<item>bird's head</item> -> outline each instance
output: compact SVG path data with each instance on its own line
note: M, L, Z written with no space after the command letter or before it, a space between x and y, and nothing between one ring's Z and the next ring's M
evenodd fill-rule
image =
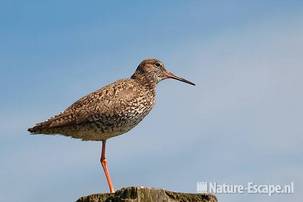
M165 68L164 64L160 61L156 59L145 59L140 63L135 72L132 76L131 78L135 79L139 79L143 81L151 82L155 84L156 84L163 80L168 79L173 79L181 81L187 83L191 85L195 85L195 84L183 78L177 76L171 72L165 69Z

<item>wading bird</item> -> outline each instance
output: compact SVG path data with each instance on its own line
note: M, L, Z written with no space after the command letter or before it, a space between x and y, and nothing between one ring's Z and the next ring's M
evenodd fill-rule
M146 59L141 62L134 73L130 78L119 80L81 98L61 113L43 122L37 124L33 127L27 130L32 134L46 134L48 135L59 134L88 141L102 141L101 157L100 161L106 177L110 192L113 193L114 189L107 164L106 155L106 140L113 137L126 133L138 124L151 110L155 104L156 86L159 82L165 79L175 79L195 86L195 84L183 78L177 76L166 70L163 63L156 59Z

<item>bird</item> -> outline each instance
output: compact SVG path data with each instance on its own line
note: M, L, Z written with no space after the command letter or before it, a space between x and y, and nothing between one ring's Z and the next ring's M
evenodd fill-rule
M110 193L114 193L115 191L110 175L106 155L106 143L108 139L120 135L125 134L141 122L149 113L155 104L156 92L156 87L159 82L166 79L174 79L191 85L195 85L194 83L176 75L166 69L163 63L157 59L144 59L138 66L130 78L118 80L95 91L79 99L62 112L42 122L36 124L27 130L33 135L37 134L52 135L62 135L86 141L102 141L100 162L107 181Z

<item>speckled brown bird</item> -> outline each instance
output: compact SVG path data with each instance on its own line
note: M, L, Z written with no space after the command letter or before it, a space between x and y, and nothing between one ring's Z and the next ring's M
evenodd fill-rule
M61 113L55 116L50 118L46 121L37 124L32 128L27 129L32 134L49 134L47 135L59 134L88 141L102 141L101 157L100 161L104 171L111 194L114 190L110 176L105 153L106 139L126 133L138 124L151 110L155 104L156 88L156 84L165 79L175 79L195 86L195 84L183 78L177 76L166 70L163 63L156 59L146 59L141 62L134 73L130 78L119 80L81 98Z

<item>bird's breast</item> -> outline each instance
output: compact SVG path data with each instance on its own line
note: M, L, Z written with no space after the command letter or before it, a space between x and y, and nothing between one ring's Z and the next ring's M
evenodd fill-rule
M93 129L96 133L100 133L100 137L106 138L106 139L111 137L116 136L123 134L127 132L133 128L143 120L149 113L152 109L155 103L155 99L153 95L146 94L148 95L142 95L130 100L126 99L121 99L116 107L112 110L106 113L103 112L96 116L89 121L93 124Z

